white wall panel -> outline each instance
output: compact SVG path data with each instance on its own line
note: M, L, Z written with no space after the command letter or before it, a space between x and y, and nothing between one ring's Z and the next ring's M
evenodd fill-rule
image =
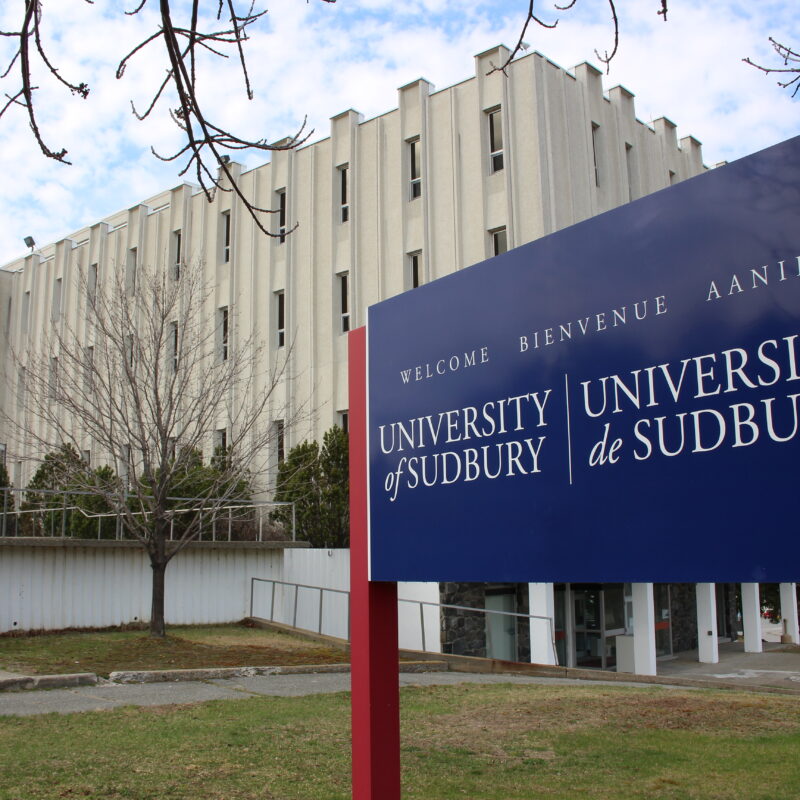
M0 632L15 630L53 630L71 627L102 627L149 620L152 578L147 554L139 548L108 546L62 546L55 543L49 546L0 546ZM250 577L281 577L283 550L221 548L189 548L175 557L168 567L165 609L167 624L204 624L236 621L249 615Z

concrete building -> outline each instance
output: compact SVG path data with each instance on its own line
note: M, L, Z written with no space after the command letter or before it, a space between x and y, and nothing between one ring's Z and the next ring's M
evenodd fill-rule
M514 61L505 73L490 70L509 53L499 46L475 57L475 76L438 92L423 78L399 88L396 109L368 121L351 109L331 118L329 137L301 148L273 153L271 162L245 172L233 162L230 169L252 204L279 210L269 219L276 237L263 236L234 194L220 191L212 204L193 186L182 184L34 251L0 270L0 346L6 371L0 389L0 407L13 418L20 403L15 399L19 374L10 368L9 347L20 353L42 349L49 326L79 325L83 301L75 285L80 272L100 286L117 269L134 275L138 264L173 270L177 264L199 263L215 289L204 310L206 325L224 326L232 344L250 333L268 345L269 359L282 359L291 346L287 375L274 399L270 423L283 432L266 459L274 466L281 450L310 437L318 439L333 423L347 425L347 331L364 323L367 306L703 172L700 144L691 135L678 140L675 125L663 116L649 125L636 120L633 95L620 85L604 93L599 71L585 62L569 73L536 52ZM25 486L42 457L30 440L15 441L4 431L0 438L14 486ZM315 412L305 424L284 430L282 418L302 403ZM531 588L531 608L552 608L556 592ZM567 587L569 618L564 640L575 641L574 593ZM92 441L82 440L77 449L101 460ZM654 614L653 586L642 596ZM637 606L639 590L633 586L630 603Z

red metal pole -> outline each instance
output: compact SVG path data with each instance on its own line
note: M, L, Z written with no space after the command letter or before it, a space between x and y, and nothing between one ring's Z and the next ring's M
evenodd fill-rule
M368 581L367 452L366 402L366 328L359 328L349 333L350 506L351 676L352 736L352 800L400 800L399 674L398 651L397 584Z

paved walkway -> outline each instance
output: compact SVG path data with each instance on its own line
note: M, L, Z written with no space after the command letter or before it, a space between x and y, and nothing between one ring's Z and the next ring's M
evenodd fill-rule
M743 642L719 644L720 663L714 664L702 664L697 661L697 651L688 651L671 660L659 661L657 667L659 676L728 682L744 688L760 685L795 690L800 690L800 648L771 642L763 642L764 653L745 653Z
M240 699L253 695L278 696L299 696L322 693L346 692L350 690L350 675L346 673L319 673L295 675L269 675L241 678L163 683L135 684L102 684L64 689L7 692L0 694L0 715L29 715L94 711L133 705L142 706L197 703L211 700ZM557 679L495 674L476 674L449 672L400 674L400 686L418 685L423 686L474 683L510 683L514 684L553 683L575 684L582 682L574 679Z

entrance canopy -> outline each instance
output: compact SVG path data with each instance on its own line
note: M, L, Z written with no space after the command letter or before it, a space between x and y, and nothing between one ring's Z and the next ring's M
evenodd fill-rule
M370 574L372 580L667 582L794 581L800 554L795 518L800 431L800 141L799 137L371 307L368 314L368 391Z

